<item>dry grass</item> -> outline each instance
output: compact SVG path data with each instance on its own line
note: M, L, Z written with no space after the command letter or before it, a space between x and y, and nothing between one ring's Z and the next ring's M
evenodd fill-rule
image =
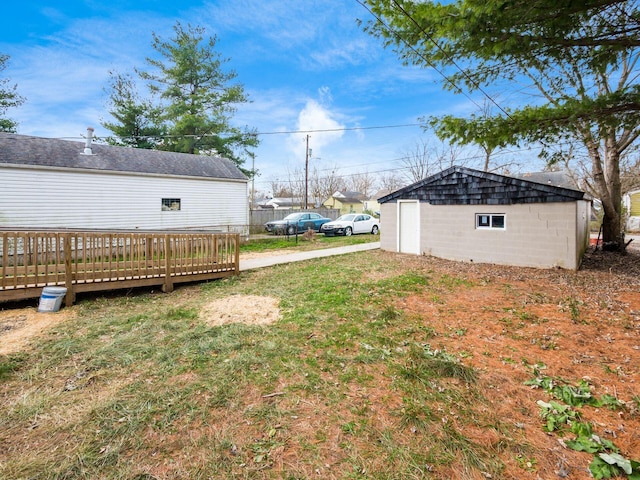
M362 253L283 266L242 274L239 278L180 288L168 295L142 292L84 300L63 312L67 317L11 353L0 356L0 478L159 478L307 478L342 479L363 478L513 479L590 478L587 468L594 455L565 448L558 433L545 433L537 401L551 399L549 393L524 384L538 373L572 384L587 378L595 396L608 394L625 403L615 409L579 407L583 420L593 424L597 434L614 442L627 458L640 453L640 365L637 360L640 349L640 257L634 252L623 258L599 252L588 257L582 271L541 270L466 264L379 252Z

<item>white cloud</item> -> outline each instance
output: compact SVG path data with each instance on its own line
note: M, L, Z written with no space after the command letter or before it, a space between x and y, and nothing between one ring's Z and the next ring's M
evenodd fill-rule
M335 117L339 116L317 100L308 99L298 115L296 130L304 132L310 131L309 147L312 149L314 157L321 157L323 148L337 141L343 137L345 125L339 122ZM306 133L295 133L290 136L288 140L288 145L291 151L304 154L306 146ZM319 92L320 99L326 102L330 100L330 92L328 88L322 88Z

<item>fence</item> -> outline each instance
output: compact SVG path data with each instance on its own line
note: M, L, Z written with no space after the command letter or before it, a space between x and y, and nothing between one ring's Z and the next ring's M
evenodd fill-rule
M264 224L270 221L279 220L292 213L299 212L302 210L296 209L256 209L250 211L250 233L265 233ZM325 217L330 218L333 220L340 216L340 209L333 209L321 208L319 209L309 209L304 211L316 212Z
M166 292L172 291L175 283L199 281L225 277L238 274L240 234L227 233L191 232L39 231L0 231L0 302L39 297L44 286L63 286L67 288L65 303L69 307L75 300L76 293L158 285Z

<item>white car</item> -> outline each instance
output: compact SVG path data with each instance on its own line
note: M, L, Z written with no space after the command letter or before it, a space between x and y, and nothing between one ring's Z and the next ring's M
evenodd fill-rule
M320 228L320 232L327 236L342 235L349 236L353 234L370 233L376 235L379 231L379 220L367 214L352 213L343 215L334 221L323 224Z

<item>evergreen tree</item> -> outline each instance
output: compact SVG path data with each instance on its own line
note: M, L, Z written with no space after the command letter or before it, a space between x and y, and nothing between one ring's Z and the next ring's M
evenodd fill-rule
M17 129L17 123L9 118L3 117L8 109L14 107L18 107L24 103L25 99L17 93L17 85L12 85L10 79L6 78L2 78L0 81L0 131L5 132L15 133ZM10 58L8 55L0 54L0 72L4 71Z
M154 107L151 101L140 98L131 75L126 75L110 72L109 96L110 104L110 114L116 120L112 122L102 122L102 126L114 133L116 137L110 137L106 139L109 144L149 149L155 149L162 141L165 134L165 127L161 120L162 110L158 107Z
M110 88L111 113L117 121L102 124L116 134L120 142L125 142L125 138L132 138L135 146L140 146L178 152L221 156L230 159L248 175L254 175L253 171L242 168L243 164L254 157L253 149L259 144L255 130L233 126L231 120L239 105L249 102L242 85L234 82L238 75L233 71L223 71L223 65L228 62L216 50L217 37L205 37L205 29L201 27L183 26L179 21L173 26L174 36L166 41L154 32L152 46L159 56L146 59L148 69L136 69L136 73L148 86L152 100L141 100L130 77L119 75L112 76ZM153 140L156 134L163 136L160 141ZM136 139L145 140L141 146Z

